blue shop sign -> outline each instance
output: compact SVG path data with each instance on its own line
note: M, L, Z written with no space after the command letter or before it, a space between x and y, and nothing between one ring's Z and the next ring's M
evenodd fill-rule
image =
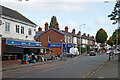
M63 43L50 43L49 42L48 47L62 47Z
M35 42L30 42L20 41L10 40L6 40L6 44L9 45L18 45L31 46L41 46L41 43Z
M50 43L49 42L48 47L62 47L63 45L63 43ZM66 47L72 47L72 44L66 44Z
M66 47L72 47L72 44L66 44Z

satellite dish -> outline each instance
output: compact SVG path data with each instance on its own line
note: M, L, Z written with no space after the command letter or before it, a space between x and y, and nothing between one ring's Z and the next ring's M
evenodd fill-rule
M2 25L2 21L0 19L0 25Z

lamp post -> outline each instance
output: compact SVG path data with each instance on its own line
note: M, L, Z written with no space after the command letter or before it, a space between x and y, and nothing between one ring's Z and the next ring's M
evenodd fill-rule
M82 55L81 50L81 33L80 36L80 55ZM83 26L85 26L85 24L82 24L78 27L80 27L80 33L82 31L81 28Z

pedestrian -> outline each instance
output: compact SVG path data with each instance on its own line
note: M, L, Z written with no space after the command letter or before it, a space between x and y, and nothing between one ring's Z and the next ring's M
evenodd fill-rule
M60 54L60 58L62 61L63 57L63 53Z
M26 54L25 57L25 64L28 64L28 54Z

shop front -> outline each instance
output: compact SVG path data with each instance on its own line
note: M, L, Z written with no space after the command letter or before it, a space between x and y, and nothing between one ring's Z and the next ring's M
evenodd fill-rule
M70 49L72 46L72 44L66 44L66 49L67 51L65 52L70 53Z
M12 60L22 59L24 54L29 54L33 52L37 52L36 53L39 51L41 44L40 42L31 42L25 41L11 40L6 39L2 41L2 59L3 61Z
M50 43L49 42L48 47L52 49L54 54L56 55L60 55L61 53L65 53L65 52L69 53L69 51L72 46L72 44L70 44L66 43L64 47L64 43Z

